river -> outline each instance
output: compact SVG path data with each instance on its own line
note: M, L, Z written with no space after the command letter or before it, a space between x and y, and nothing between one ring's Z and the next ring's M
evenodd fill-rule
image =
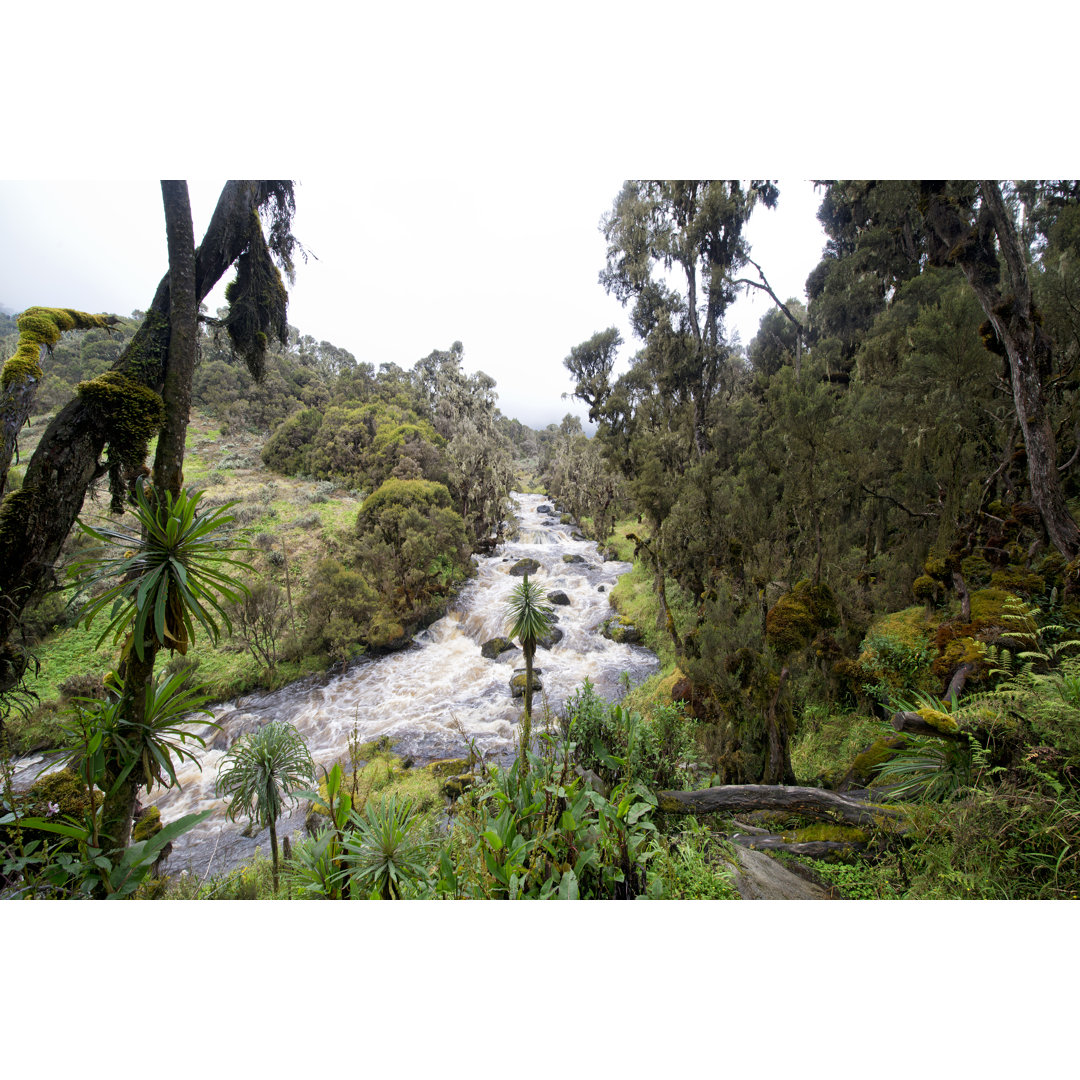
M571 603L554 607L563 638L549 650L538 648L535 660L549 708L557 713L586 677L608 701L620 697L626 677L635 685L659 668L657 658L644 648L609 641L596 628L610 614L609 591L631 563L603 560L595 542L573 539L574 528L559 523L559 516L538 511L551 501L539 495L515 494L518 528L488 557L477 556L477 575L465 585L445 616L418 635L409 649L359 662L338 676L294 684L274 692L250 695L213 707L216 728L202 731L208 747L178 770L179 787L153 790L142 801L158 806L164 821L210 808L213 814L175 842L165 871L217 875L250 859L257 845L269 853L269 831L244 837L247 821L227 822L224 801L213 792L218 769L227 747L244 733L272 719L289 721L301 732L318 767L346 758L348 740L355 730L363 742L386 735L395 740L395 752L419 763L467 753L463 731L487 757L502 758L510 755L523 704L510 696L510 678L523 661L519 650L488 660L481 655L481 644L506 632L505 608L512 589L522 580L508 571L520 558L534 558L541 566L530 579L550 592L563 591ZM278 824L279 837L303 828L303 808L298 808Z

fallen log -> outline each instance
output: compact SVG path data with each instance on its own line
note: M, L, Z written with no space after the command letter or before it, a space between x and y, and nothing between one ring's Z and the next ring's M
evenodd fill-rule
M895 713L892 718L892 725L895 731L956 741L967 740L967 734L961 730L954 720L942 713L937 713L932 710L923 710L923 714L906 711Z
M750 785L726 785L693 791L661 791L657 793L658 809L663 812L692 814L709 813L737 814L755 810L769 810L796 813L826 821L838 819L847 824L868 825L898 819L900 815L895 811L816 788L794 786Z
M732 843L755 850L764 851L780 851L805 857L818 858L837 852L850 853L863 850L867 847L864 842L842 841L818 841L786 842L778 835L745 835L735 834L730 837Z

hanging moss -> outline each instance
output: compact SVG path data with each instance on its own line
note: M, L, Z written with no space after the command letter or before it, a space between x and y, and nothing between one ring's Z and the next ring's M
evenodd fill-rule
M769 610L766 617L766 641L781 654L790 653L807 645L820 629L835 626L838 622L838 613L835 598L827 585L812 585L807 579L798 583Z
M159 394L122 372L109 371L92 380L79 383L76 388L78 394L93 411L106 433L108 445L109 476L113 512L121 512L127 485L124 473L139 469L144 463L150 440L158 430L164 418L164 404Z
M288 296L280 273L274 264L264 238L258 212L253 212L250 224L248 246L238 259L236 278L226 287L225 296L230 306L226 321L226 328L234 347L256 380L261 380L265 367L265 356L271 334L284 345L288 339L287 308Z
M77 329L108 328L116 322L113 316L94 315L72 309L37 307L31 307L18 316L16 322L19 332L19 337L15 352L3 366L0 384L6 390L12 383L32 379L41 379L43 374L40 364L41 347L50 349L58 343L63 332Z

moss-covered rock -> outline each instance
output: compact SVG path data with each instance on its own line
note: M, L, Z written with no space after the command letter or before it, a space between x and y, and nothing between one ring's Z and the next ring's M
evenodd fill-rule
M559 590L555 590L548 594L547 599L551 604L561 606L571 606L571 601L568 595L563 591Z
M526 682L526 673L522 671L514 674L511 678L509 683L512 695L515 698L523 697L525 692ZM534 694L542 692L543 686L539 676L541 669L534 668L532 676L532 690Z
M639 644L642 640L641 631L631 622L621 615L608 618L601 624L600 629L602 636L618 643L633 644Z
M541 565L537 560L530 558L523 558L517 562L510 568L509 573L513 576L533 575L539 569Z
M518 649L511 639L504 637L497 637L484 642L481 646L481 655L487 659L494 659L502 653L509 649Z

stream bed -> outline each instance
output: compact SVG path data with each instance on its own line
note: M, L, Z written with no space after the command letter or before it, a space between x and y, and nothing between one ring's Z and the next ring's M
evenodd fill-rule
M543 700L556 715L587 677L606 701L620 698L627 680L634 686L659 668L655 655L642 647L614 642L602 636L598 627L611 613L608 593L631 563L604 560L595 542L574 538L574 527L561 524L559 514L539 511L552 503L541 495L516 494L518 529L489 556L476 556L477 574L462 589L445 616L417 635L411 646L397 653L359 661L339 676L296 683L273 692L253 694L213 707L215 727L202 731L207 747L177 770L180 786L143 795L143 803L158 806L164 821L211 808L211 816L176 841L165 867L167 873L220 874L251 859L257 846L269 853L269 830L246 836L247 821L227 822L224 802L214 792L219 765L229 746L245 733L271 720L286 720L300 731L318 768L346 758L349 737L356 733L363 742L386 736L394 740L394 752L419 765L438 758L466 755L468 737L489 760L510 757L523 706L510 695L510 679L523 662L520 650L504 652L494 660L481 656L482 643L507 633L505 609L512 589L523 580L509 571L518 560L530 557L541 565L529 578L550 593L563 592L570 603L555 606L562 638L549 650L538 648L534 662L544 688L533 702L537 715ZM279 838L303 829L303 806L278 822ZM28 775L33 763L22 762Z

